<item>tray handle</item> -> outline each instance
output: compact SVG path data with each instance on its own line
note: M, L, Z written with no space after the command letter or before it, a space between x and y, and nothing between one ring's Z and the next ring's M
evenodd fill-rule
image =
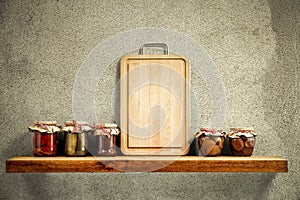
M163 48L164 50L164 54L167 55L169 54L169 52L167 44L163 43L146 43L142 45L140 49L140 54L143 55L144 53L144 48L153 47Z

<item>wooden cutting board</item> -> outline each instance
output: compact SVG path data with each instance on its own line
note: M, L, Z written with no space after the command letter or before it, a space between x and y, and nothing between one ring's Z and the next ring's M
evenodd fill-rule
M186 58L175 55L127 55L121 59L120 66L120 86L121 92L120 97L121 101L120 110L121 114L120 118L121 126L121 151L126 155L183 155L189 152L190 116L190 65Z

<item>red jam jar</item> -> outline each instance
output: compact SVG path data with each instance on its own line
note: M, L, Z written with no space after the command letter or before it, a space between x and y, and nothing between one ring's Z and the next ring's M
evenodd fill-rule
M100 156L116 156L117 152L117 147L116 145L117 137L119 134L119 129L117 128L117 124L96 124L95 126L95 130L94 135L97 137L98 141L98 153L96 153Z
M229 139L229 143L231 151L233 156L251 156L253 152L255 143L256 141L256 133L253 132L253 128L252 127L250 128L230 128L230 132L226 135Z
M225 133L222 132L222 130L220 130L209 128L200 128L200 132L198 132L195 136L198 140L199 147L200 151L203 156L220 156L223 150L225 141Z
M39 122L35 122L35 125L33 126L28 127L30 131L32 131L34 135L33 138L33 155L41 157L42 156L56 156L57 154L57 134L60 130L55 121L41 121Z

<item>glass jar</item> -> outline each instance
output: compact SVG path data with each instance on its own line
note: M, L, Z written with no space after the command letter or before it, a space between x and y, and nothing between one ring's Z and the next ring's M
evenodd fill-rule
M33 155L36 156L56 156L57 154L57 134L60 130L59 126L58 128L55 121L38 121L40 122L35 122L35 125L27 128L34 133L33 140Z
M229 139L229 143L231 151L233 156L251 156L253 152L255 143L256 141L256 133L253 132L253 128L252 127L250 128L230 128L230 131L227 136Z
M116 156L117 152L116 141L117 141L117 137L119 134L119 129L117 128L117 124L96 124L95 127L95 133L93 133L97 136L98 140L98 155L101 156Z
M88 151L87 150L87 133L84 131L87 126L87 122L76 121L74 120L72 121L66 121L66 125L63 129L65 133L65 155L68 156L86 156Z
M88 154L88 135L90 131L91 133L92 128L86 123L88 122L81 122L80 127L81 128L81 132L76 133L78 134L78 136L76 150L76 156L87 156Z
M64 155L65 143L65 135L64 137L65 132L61 130L62 131L57 132L57 156L64 156L65 154Z
M87 132L88 144L88 155L96 156L98 151L98 139L96 135L94 135L95 129L90 129L92 130L85 131Z
M223 150L225 141L225 133L222 132L222 130L213 129L209 128L200 128L200 132L198 132L195 136L198 140L199 148L202 155L207 156L220 156Z

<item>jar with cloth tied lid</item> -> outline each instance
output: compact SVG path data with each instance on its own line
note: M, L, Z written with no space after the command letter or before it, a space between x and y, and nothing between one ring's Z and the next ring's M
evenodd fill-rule
M65 122L66 126L62 129L65 133L65 155L68 156L85 156L88 154L87 145L88 145L87 132L92 130L92 127L89 126L87 122L83 121L78 121L74 120L72 121L67 121Z
M57 125L56 121L37 121L34 126L29 126L28 129L32 132L34 133L33 140L33 155L36 156L56 156L57 154L57 134L61 129Z
M195 136L198 140L199 147L200 151L203 156L220 156L223 150L225 141L225 133L221 130L210 128L200 128L200 132L198 132Z
M230 148L232 152L232 155L237 156L251 156L253 152L257 134L253 132L253 127L250 127L246 128L230 128L230 132L227 135L228 139L229 137L229 142Z
M119 130L117 126L117 124L96 124L95 126L95 130L94 135L97 137L98 141L98 153L96 153L100 156L116 156L117 152L117 145L116 147L117 136L118 136L120 131Z

